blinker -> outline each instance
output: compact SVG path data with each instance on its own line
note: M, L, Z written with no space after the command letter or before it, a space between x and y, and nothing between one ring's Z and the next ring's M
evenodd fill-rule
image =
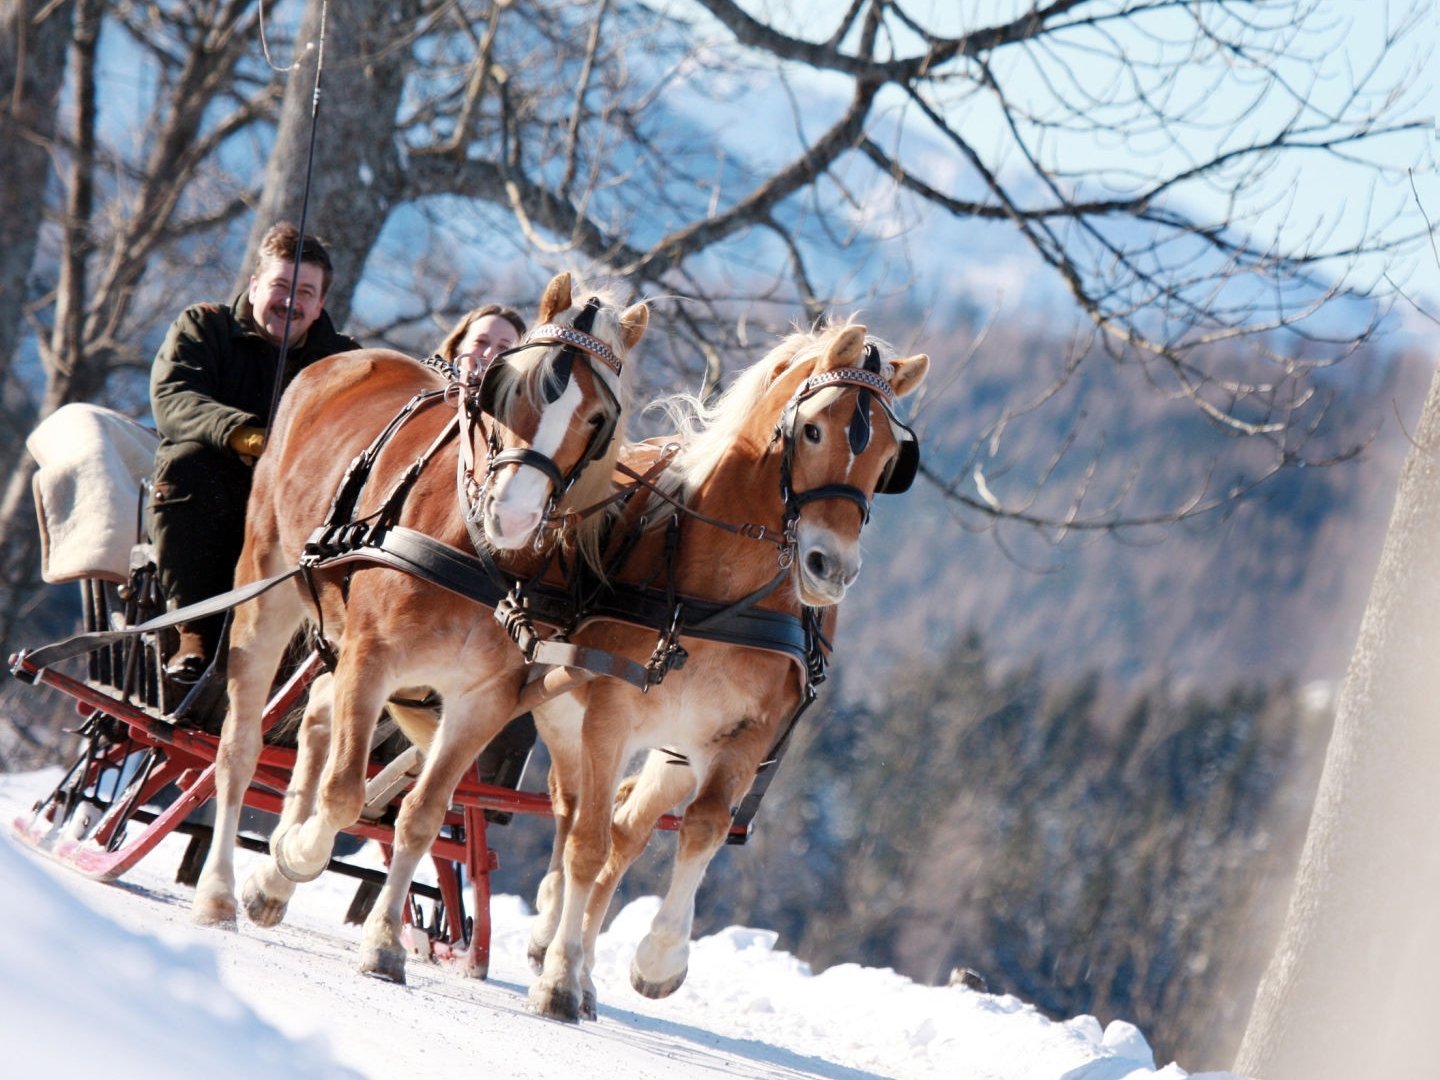
M554 403L563 393L571 377L574 358L574 350L565 348L555 360L550 371L546 376L542 389L542 397L546 404Z
M908 427L896 421L897 426L903 429L903 435L900 439L894 460L882 475L875 491L881 494L899 494L909 490L918 472L920 461L920 452L918 439Z
M514 370L503 357L498 357L491 362L482 375L477 394L477 403L480 410L490 416L496 416L496 403L502 393L502 385L506 379L515 377Z

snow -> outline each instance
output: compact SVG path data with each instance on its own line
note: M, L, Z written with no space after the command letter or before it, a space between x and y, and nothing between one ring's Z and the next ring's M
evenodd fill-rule
M0 997L8 1075L62 1078L92 1075L239 1078L427 1078L484 1072L540 1080L588 1075L648 1080L731 1077L771 1080L898 1078L1041 1080L1239 1079L1227 1073L1188 1074L1174 1063L1157 1070L1143 1033L1120 1019L1103 1026L1092 1016L1056 1023L1013 996L919 985L893 972L844 964L814 976L803 962L776 948L773 931L733 927L694 943L688 980L673 997L656 1002L640 997L628 985L628 961L658 902L652 897L628 905L599 940L596 969L601 1019L576 1026L543 1019L527 1009L529 907L516 897L496 896L489 980L468 980L453 969L411 960L406 987L361 976L354 969L358 929L342 922L355 883L332 874L299 889L283 926L263 931L243 921L237 932L203 930L189 924L189 889L172 881L185 838L172 835L116 885L90 881L19 844L7 826L59 779L49 771L0 777ZM258 856L242 851L237 856L242 878Z

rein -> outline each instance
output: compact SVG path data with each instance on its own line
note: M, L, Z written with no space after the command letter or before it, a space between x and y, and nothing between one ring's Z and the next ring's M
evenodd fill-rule
M632 486L617 493L622 498L629 498L637 487L642 487L674 507L682 514L708 525L750 539L764 541L775 545L781 549L781 554L777 562L781 569L787 569L793 561L794 536L787 528L777 537L766 525L755 523L743 523L738 525L701 513L658 487L652 478L669 465L674 456L672 452L643 475L635 472L623 463L617 464L617 469L635 482ZM613 495L609 501L620 501Z

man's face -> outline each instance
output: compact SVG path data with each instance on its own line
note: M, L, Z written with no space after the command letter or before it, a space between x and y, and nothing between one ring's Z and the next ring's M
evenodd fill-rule
M251 277L248 293L254 319L263 336L273 344L280 345L285 330L286 304L295 264L269 259L261 267L259 273ZM324 274L321 266L302 261L290 319L290 343L301 340L322 311L324 301Z
M481 373L496 355L514 345L517 339L515 327L506 319L498 315L485 315L473 321L456 347L455 358L464 372Z

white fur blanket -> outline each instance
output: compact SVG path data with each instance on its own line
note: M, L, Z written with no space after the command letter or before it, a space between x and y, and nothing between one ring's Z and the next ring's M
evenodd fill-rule
M40 466L31 481L41 534L43 580L54 584L90 577L122 582L128 579L131 548L136 544L141 482L151 474L160 436L116 411L83 403L72 403L57 410L33 431L25 444Z

